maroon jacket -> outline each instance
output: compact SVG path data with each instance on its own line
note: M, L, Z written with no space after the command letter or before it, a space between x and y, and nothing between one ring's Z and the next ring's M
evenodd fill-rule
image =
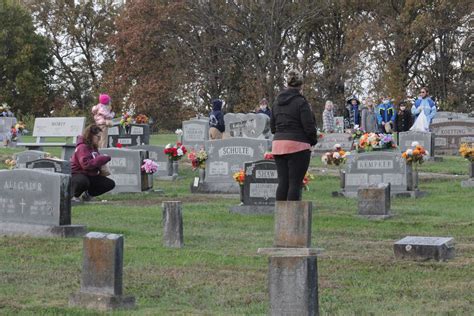
M77 143L74 155L70 158L71 166L71 174L84 174L90 176L95 176L99 175L100 167L104 165L110 161L111 157L104 155L100 155L100 153L93 148L84 143L82 137L78 137L78 143Z

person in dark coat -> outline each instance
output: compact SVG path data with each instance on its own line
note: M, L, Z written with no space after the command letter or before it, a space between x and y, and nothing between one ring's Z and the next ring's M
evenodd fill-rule
M222 133L224 133L225 129L224 116L222 112L222 106L223 102L219 99L214 99L212 102L212 110L209 115L209 139L212 140L218 139L222 139Z
M111 160L110 156L99 154L98 147L100 140L100 136L102 131L100 127L95 124L90 124L84 131L83 135L79 136L74 155L70 158L71 166L71 184L73 201L78 202L82 194L83 200L88 200L92 197L101 195L111 190L115 187L115 182L111 179L101 175L101 168Z
M310 162L311 153L310 148L317 143L316 125L314 115L309 104L306 99L301 93L303 82L302 74L296 70L291 70L287 75L287 88L279 93L273 105L270 123L271 131L274 135L272 146L272 153L276 163L278 175L278 185L276 193L276 201L282 201L301 200L302 183Z
M407 109L408 101L403 101L399 103L399 107L396 118L396 122L395 127L397 132L404 132L409 131L409 130L413 124L413 117L411 112L410 109Z
M359 99L355 96L354 95L346 99L346 107L344 110L344 128L347 129L353 129L357 126L360 126L361 122L361 114L360 103Z
M259 105L259 109L255 112L258 114L258 113L265 114L270 117L271 117L271 111L268 107L268 102L266 98L264 98L260 101Z

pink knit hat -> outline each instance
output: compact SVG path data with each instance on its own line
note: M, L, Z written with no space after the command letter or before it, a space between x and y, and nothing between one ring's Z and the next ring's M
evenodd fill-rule
M109 101L111 100L109 95L105 94L100 94L99 97L99 103L106 105L107 105L111 102Z

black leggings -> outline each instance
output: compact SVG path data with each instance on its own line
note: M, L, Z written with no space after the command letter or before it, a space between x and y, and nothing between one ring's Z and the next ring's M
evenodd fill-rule
M278 185L276 193L276 201L298 201L302 199L301 195L302 183L310 162L311 153L308 149L303 151L281 155L274 155L278 174Z
M73 174L71 181L72 193L74 197L80 197L83 192L88 191L89 195L94 196L98 196L107 192L111 190L115 187L115 183L113 180L103 176L89 176L82 174Z

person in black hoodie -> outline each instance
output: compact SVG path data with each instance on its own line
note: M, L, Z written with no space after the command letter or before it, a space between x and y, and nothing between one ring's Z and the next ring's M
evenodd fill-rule
M301 92L303 81L301 73L296 70L290 70L287 76L287 88L279 93L273 105L270 123L271 131L274 135L272 146L272 152L276 163L278 175L278 185L276 193L276 201L282 201L301 200L301 193L302 183L310 162L311 153L310 148L317 143L316 128L314 115L309 104Z
M212 106L213 106L211 113L209 115L209 139L212 140L218 139L222 139L222 134L225 130L224 116L221 109L222 109L222 100L218 99L214 99L212 102Z

